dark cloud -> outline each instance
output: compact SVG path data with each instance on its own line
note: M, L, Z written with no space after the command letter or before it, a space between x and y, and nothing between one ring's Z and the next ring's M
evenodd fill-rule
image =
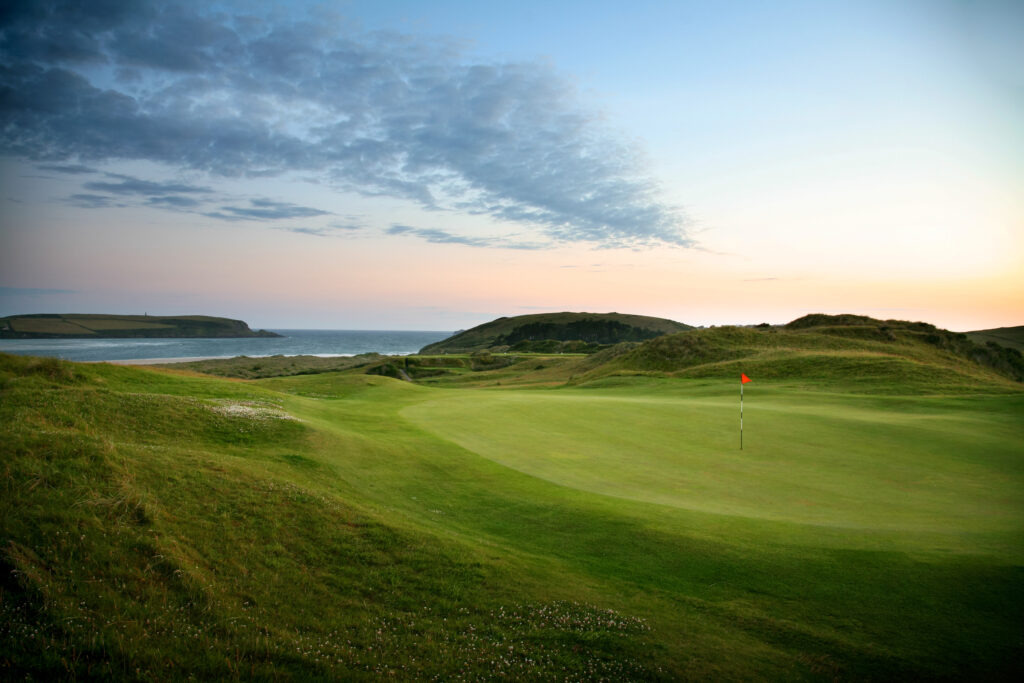
M89 209L119 207L124 205L116 201L115 198L105 195L100 195L81 193L83 194L74 194L68 197L65 201L69 204L76 207Z
M212 217L230 221L249 220L279 220L330 215L330 212L308 207L301 206L285 202L279 202L266 199L252 199L249 207L222 206L220 211L204 214Z
M77 164L65 165L45 164L36 166L38 169L48 171L66 174L88 174L97 173L96 169L91 168L83 165Z
M348 36L327 21L276 23L173 3L89 3L42 1L15 4L0 17L0 151L38 161L132 159L235 177L263 177L298 171L328 180L339 189L409 199L427 208L463 211L535 226L556 242L585 241L605 246L692 245L680 210L664 202L634 148L603 128L595 117L580 108L569 83L542 64L467 64L452 45L387 34ZM225 208L211 215L225 219L305 217L321 213L281 214L257 205ZM101 82L87 66L104 64L118 76ZM493 242L439 235L427 239ZM124 188L103 191L131 194L125 182L108 184ZM169 196L197 190L164 190Z
M185 197L172 195L166 196L158 196L147 198L147 204L164 208L185 209L195 208L201 205L201 202L189 197Z
M150 196L189 193L210 193L211 189L178 183L165 183L149 181L118 174L107 174L119 182L107 182L97 181L84 183L83 187L90 190L107 192L120 195L143 195Z

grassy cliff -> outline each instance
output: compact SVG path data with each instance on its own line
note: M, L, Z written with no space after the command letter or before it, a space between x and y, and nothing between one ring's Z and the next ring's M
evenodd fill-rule
M281 335L263 330L254 331L243 321L217 317L193 315L187 316L111 315L103 314L31 314L0 318L0 338L15 339L75 338L187 338L230 337L275 337Z

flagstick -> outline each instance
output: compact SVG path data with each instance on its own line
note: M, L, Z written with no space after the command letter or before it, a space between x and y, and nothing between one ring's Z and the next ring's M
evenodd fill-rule
M743 450L743 387L744 383L741 379L740 414L740 449Z

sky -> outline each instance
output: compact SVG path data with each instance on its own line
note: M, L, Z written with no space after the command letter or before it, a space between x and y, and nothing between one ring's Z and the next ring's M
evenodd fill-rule
M663 317L694 325L783 323L813 311L918 320L959 331L1024 324L1024 4L1013 0L703 1L416 2L395 0L289 3L35 0L4 3L0 19L0 314L81 312L221 315L266 328L457 330L504 316L557 311L623 312Z

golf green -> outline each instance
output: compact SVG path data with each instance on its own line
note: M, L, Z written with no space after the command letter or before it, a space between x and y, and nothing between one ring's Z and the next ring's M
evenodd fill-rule
M443 391L400 412L420 427L504 466L564 486L610 496L706 512L834 527L945 534L962 540L965 534L1014 532L1024 511L1024 464L1018 456L1024 433L1017 397L963 401L940 399L878 399L766 389L746 395L744 450L739 449L739 397L722 386L697 385L691 396L684 390L665 395L641 390L479 391Z

